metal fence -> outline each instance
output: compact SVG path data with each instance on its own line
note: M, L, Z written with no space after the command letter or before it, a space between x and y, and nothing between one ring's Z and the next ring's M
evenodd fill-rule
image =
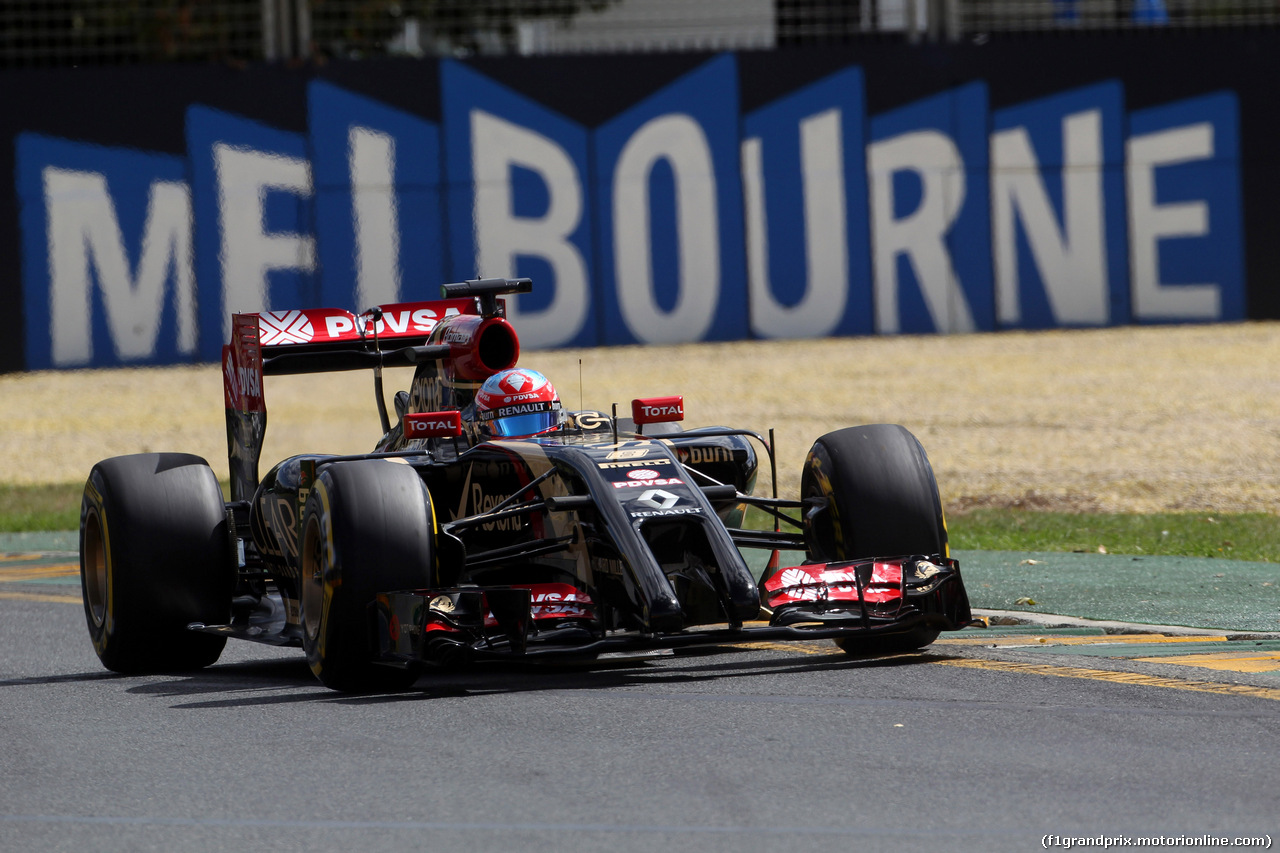
M92 65L182 60L193 61L262 59L264 20L268 4L258 0L225 0L221 2L182 2L159 0L0 0L0 67Z
M981 33L1275 25L1280 23L1280 0L24 0L0 0L0 67L112 64L173 61L239 62L399 55L416 56L743 49L872 38L953 39Z

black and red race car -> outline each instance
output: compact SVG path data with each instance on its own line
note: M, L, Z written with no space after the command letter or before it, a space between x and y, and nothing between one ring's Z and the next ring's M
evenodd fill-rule
M819 437L809 450L796 499L752 495L762 451L774 466L772 438L728 427L681 430L682 397L633 400L629 418L612 410L565 412L552 396L519 393L537 372L516 370L520 345L499 297L531 289L528 279L489 279L445 285L443 300L382 306L360 315L332 308L237 315L223 358L231 501L204 458L182 453L151 453L106 459L94 467L85 486L80 531L84 605L92 643L107 669L124 672L181 671L215 663L228 637L303 648L315 676L339 691L407 688L429 667L498 659L592 659L658 650L756 641L830 638L852 655L917 649L972 618L959 567L950 557L938 489L923 447L906 429L895 425L854 426ZM372 452L352 457L307 453L286 458L259 479L258 467L266 421L263 376L371 368L384 435ZM416 364L411 388L394 396L395 423L383 404L382 368ZM529 431L525 436L497 427L503 415ZM783 552L804 552L798 565L777 565ZM755 570L743 555L758 548Z

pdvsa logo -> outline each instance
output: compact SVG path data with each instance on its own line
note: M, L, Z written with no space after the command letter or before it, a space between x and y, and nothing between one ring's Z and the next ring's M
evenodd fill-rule
M236 371L238 375L238 385L245 397L258 398L262 396L262 392L260 380L260 376L257 371L244 367L237 367Z
M617 481L613 483L614 489L623 489L643 487L663 486L672 485L683 485L683 480L676 478L651 478L642 480L631 480ZM657 472L650 472L656 475Z
M242 366L237 365L230 350L228 350L223 362L224 372L232 402L241 398L262 398L261 375L258 371Z
M224 374L230 395L234 399L240 396L239 384L234 364L233 357L231 350L226 349L223 361Z

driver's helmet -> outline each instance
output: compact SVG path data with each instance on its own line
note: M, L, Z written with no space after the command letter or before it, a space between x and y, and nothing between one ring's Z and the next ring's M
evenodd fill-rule
M544 375L534 370L516 368L502 371L491 376L482 384L475 397L475 421L480 435L487 438L527 437L551 431L564 423L565 417L560 400L554 388Z

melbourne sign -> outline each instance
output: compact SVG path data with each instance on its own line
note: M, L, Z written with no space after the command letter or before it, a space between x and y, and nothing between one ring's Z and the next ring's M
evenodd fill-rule
M323 306L348 309L434 297L441 282L480 277L531 276L535 292L508 300L510 318L528 348L881 334L931 333L1239 320L1247 316L1240 94L1229 84L1206 91L1144 94L1142 106L1131 105L1123 75L1078 81L1018 98L994 71L885 103L871 62L836 61L786 90L761 92L740 56L721 54L666 62L652 84L612 87L607 108L574 102L574 63L521 60L538 73L526 81L507 63L421 62L348 74L360 85L341 85L318 69L297 86L305 99L282 125L191 96L163 144L111 144L62 120L62 132L20 126L11 138L19 263L2 274L20 277L25 369L212 361L229 335L230 314ZM417 108L409 97L381 101L376 76L424 69L432 90ZM621 79L645 57L596 57L590 69L613 68ZM787 65L783 54L753 61Z

